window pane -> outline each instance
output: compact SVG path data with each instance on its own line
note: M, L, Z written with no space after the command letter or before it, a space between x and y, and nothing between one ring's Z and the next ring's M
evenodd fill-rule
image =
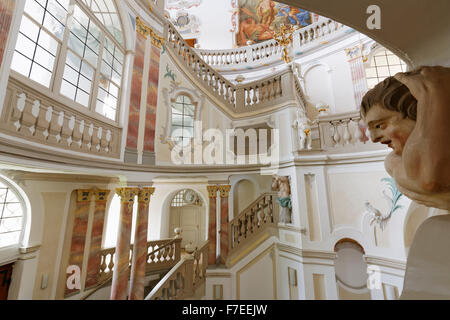
M181 115L176 114L172 114L172 126L182 126L183 124L183 116Z
M90 92L91 88L91 81L87 79L83 76L80 76L79 81L79 85L78 83L79 88L80 88L87 92Z
M386 56L375 56L375 61L377 66L385 66L387 65L387 61Z
M76 101L77 102L81 104L86 107L89 105L89 95L82 91L81 90L77 90L77 94Z
M11 68L16 71L25 76L28 78L31 67L31 60L25 57L16 51L13 56Z
M47 12L45 16L43 25L52 33L59 39L62 40L64 33L64 25Z
M43 48L44 48L50 52L53 56L56 56L58 48L58 42L47 33L45 31L41 31L39 38L38 44Z
M76 53L80 56L83 57L84 53L84 46L83 42L76 37L72 32L69 37L68 44L69 48L73 49L75 53Z
M54 62L55 58L50 54L49 53L38 46L36 50L35 57L35 59L34 60L43 67L49 70L49 71L53 69Z
M77 21L75 20L73 20L71 31L74 35L76 35L79 40L83 41L86 39L88 31Z
M66 66L64 72L63 78L67 81L71 83L73 85L77 85L79 76L78 72L76 71L72 68L67 65Z
M94 74L94 69L85 62L82 62L81 74L83 74L87 79L92 80L93 80Z
M183 114L183 106L182 104L174 103L172 105L172 113Z
M192 105L185 105L184 108L184 113L185 115L194 116L194 106Z
M193 127L194 125L194 118L192 117L186 117L186 115L183 119L183 126Z
M18 244L20 237L23 225L23 217L24 213L23 210L22 203L14 190L8 187L3 183L1 183L0 194L0 247L10 246L11 245Z
M68 83L67 81L63 80L62 83L61 89L61 93L72 100L76 99L75 98L76 88L74 85Z
M37 41L38 36L39 32L39 27L34 23L26 16L23 16L19 30L29 38L34 41Z
M23 215L22 214L22 207L20 203L18 202L16 203L6 203L3 207L3 213L2 217L5 218L15 217Z
M23 34L19 33L17 43L16 50L24 55L30 59L33 59L34 53L36 48L36 44L24 36Z
M31 69L30 78L31 79L49 88L51 79L52 73L35 63L34 62Z
M33 0L27 0L25 4L25 6L24 11L30 15L34 19L39 23L41 24L43 22L44 12L45 11L44 8L35 1Z
M67 54L66 60L66 64L72 67L76 70L79 70L81 63L81 59L70 51L68 51Z

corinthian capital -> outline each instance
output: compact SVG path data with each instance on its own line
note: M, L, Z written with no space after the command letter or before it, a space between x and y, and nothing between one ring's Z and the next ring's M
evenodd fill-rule
M231 189L231 185L221 185L223 186L219 186L219 190L222 198L228 197L229 196L229 192Z
M218 196L217 195L218 187L216 186L207 186L207 188L209 195L210 198L214 198Z
M155 192L155 188L151 187L146 187L148 188L143 188L139 191L138 196L138 202L141 203L149 204L150 202L151 195Z
M136 196L139 192L140 190L137 188L117 188L116 191L116 193L120 196L122 204L124 202L134 202L135 195Z

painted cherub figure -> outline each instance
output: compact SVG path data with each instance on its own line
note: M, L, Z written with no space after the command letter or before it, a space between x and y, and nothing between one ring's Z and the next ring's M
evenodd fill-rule
M291 210L292 210L291 197L291 193L289 176L282 176L274 175L272 182L272 190L278 191L278 195L277 202L279 203L281 208L279 221L283 223L292 223Z
M426 206L450 210L450 69L442 67L423 67L415 71L398 74L394 77L390 77L370 90L363 99L361 107L361 114L363 119L368 127L373 142L386 144L394 151L386 157L385 164L386 170L395 180L399 191L411 199Z

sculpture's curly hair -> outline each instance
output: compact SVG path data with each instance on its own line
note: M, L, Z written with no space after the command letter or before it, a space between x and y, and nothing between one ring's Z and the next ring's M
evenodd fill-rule
M378 84L372 89L366 93L362 100L360 112L362 117L366 115L372 106L376 104L380 104L380 106L389 110L400 112L404 118L408 118L416 121L417 115L417 101L406 86L393 77L389 77L382 82Z

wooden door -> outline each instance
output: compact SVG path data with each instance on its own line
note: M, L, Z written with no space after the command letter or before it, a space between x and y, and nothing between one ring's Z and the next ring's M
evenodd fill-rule
M170 222L171 234L173 233L173 229L177 227L182 227L182 239L181 246L184 248L186 244L192 241L193 247L198 246L204 241L205 225L204 227L205 221L204 216L205 214L203 206L190 205L186 205L181 207L171 207L171 213Z
M0 266L0 300L7 300L8 296L8 292L11 281L12 272L13 268L13 264L7 264L9 265Z

